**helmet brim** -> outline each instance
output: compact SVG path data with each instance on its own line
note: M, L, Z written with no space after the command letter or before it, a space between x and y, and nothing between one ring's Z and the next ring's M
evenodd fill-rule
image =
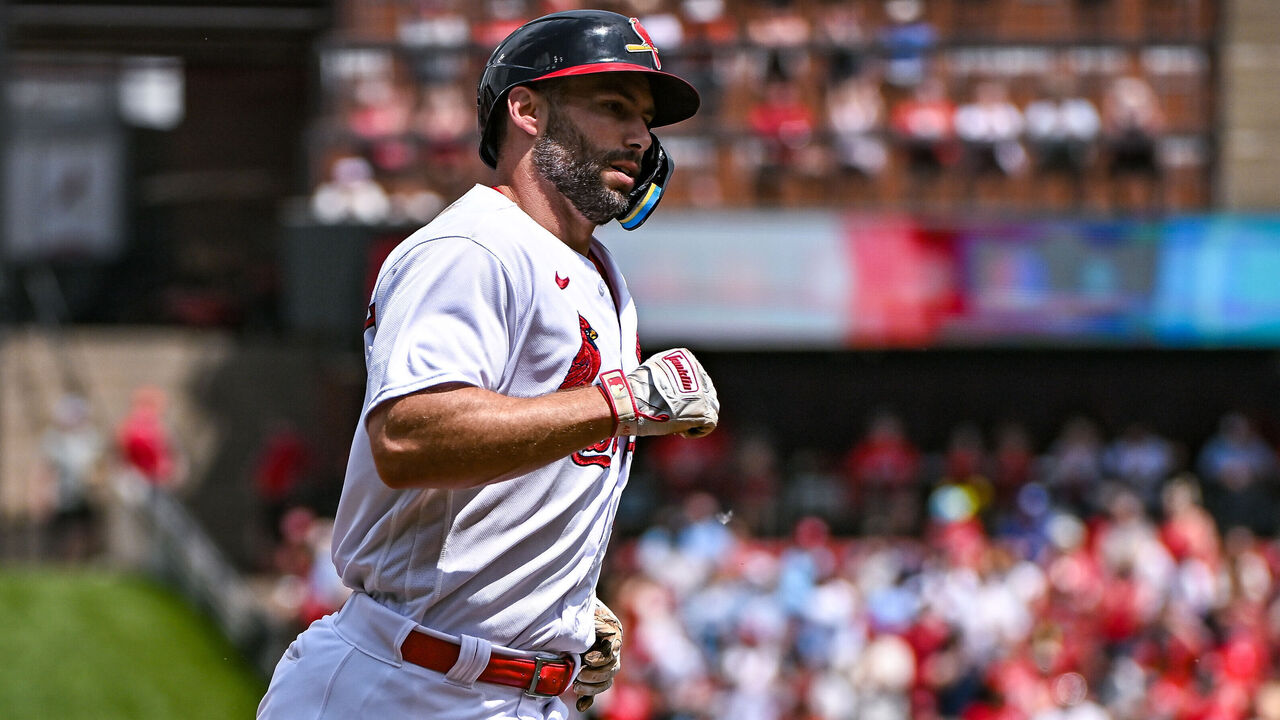
M585 64L561 69L537 78L534 82L557 78L604 73L632 72L644 74L649 81L654 103L654 117L649 127L660 127L673 124L691 118L700 107L700 96L693 86L678 76L636 64L612 62Z

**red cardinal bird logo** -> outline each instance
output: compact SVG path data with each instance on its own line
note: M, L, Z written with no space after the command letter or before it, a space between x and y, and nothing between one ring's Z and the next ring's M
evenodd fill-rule
M658 54L658 50L652 41L647 31L641 24L637 18L631 17L629 21L635 32L642 42L634 44L627 44L625 48L628 52L636 53L641 52L647 52L652 53L654 64L654 69L661 69L662 65Z
M564 389L585 386L593 382L601 366L601 355L596 343L599 334L591 326L586 319L579 314L579 322L581 333L582 343L578 352L572 362L560 389Z

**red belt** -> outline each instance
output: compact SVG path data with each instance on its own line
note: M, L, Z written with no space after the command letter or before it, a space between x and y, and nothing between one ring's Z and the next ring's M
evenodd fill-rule
M537 697L556 697L566 691L572 678L572 665L568 661L543 658L500 657L495 655L491 657L487 666L477 679L484 682L519 688L529 695ZM401 646L401 653L404 660L437 672L446 673L456 664L460 655L460 645L436 638L417 631L411 631Z

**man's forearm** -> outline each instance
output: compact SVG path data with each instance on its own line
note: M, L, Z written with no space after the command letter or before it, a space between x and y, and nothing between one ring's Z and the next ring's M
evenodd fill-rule
M458 489L490 483L541 467L610 436L614 429L614 418L609 405L596 387L582 387L534 398L514 398L478 388L465 386L441 391L425 391L387 402L370 412L367 425L375 465L384 483L393 488L427 488Z

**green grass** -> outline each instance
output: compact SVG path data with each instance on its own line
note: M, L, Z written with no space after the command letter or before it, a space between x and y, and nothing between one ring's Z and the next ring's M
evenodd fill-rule
M0 569L0 715L7 720L171 720L252 718L264 686L244 660L208 620L171 593L144 579L93 571L33 569Z

